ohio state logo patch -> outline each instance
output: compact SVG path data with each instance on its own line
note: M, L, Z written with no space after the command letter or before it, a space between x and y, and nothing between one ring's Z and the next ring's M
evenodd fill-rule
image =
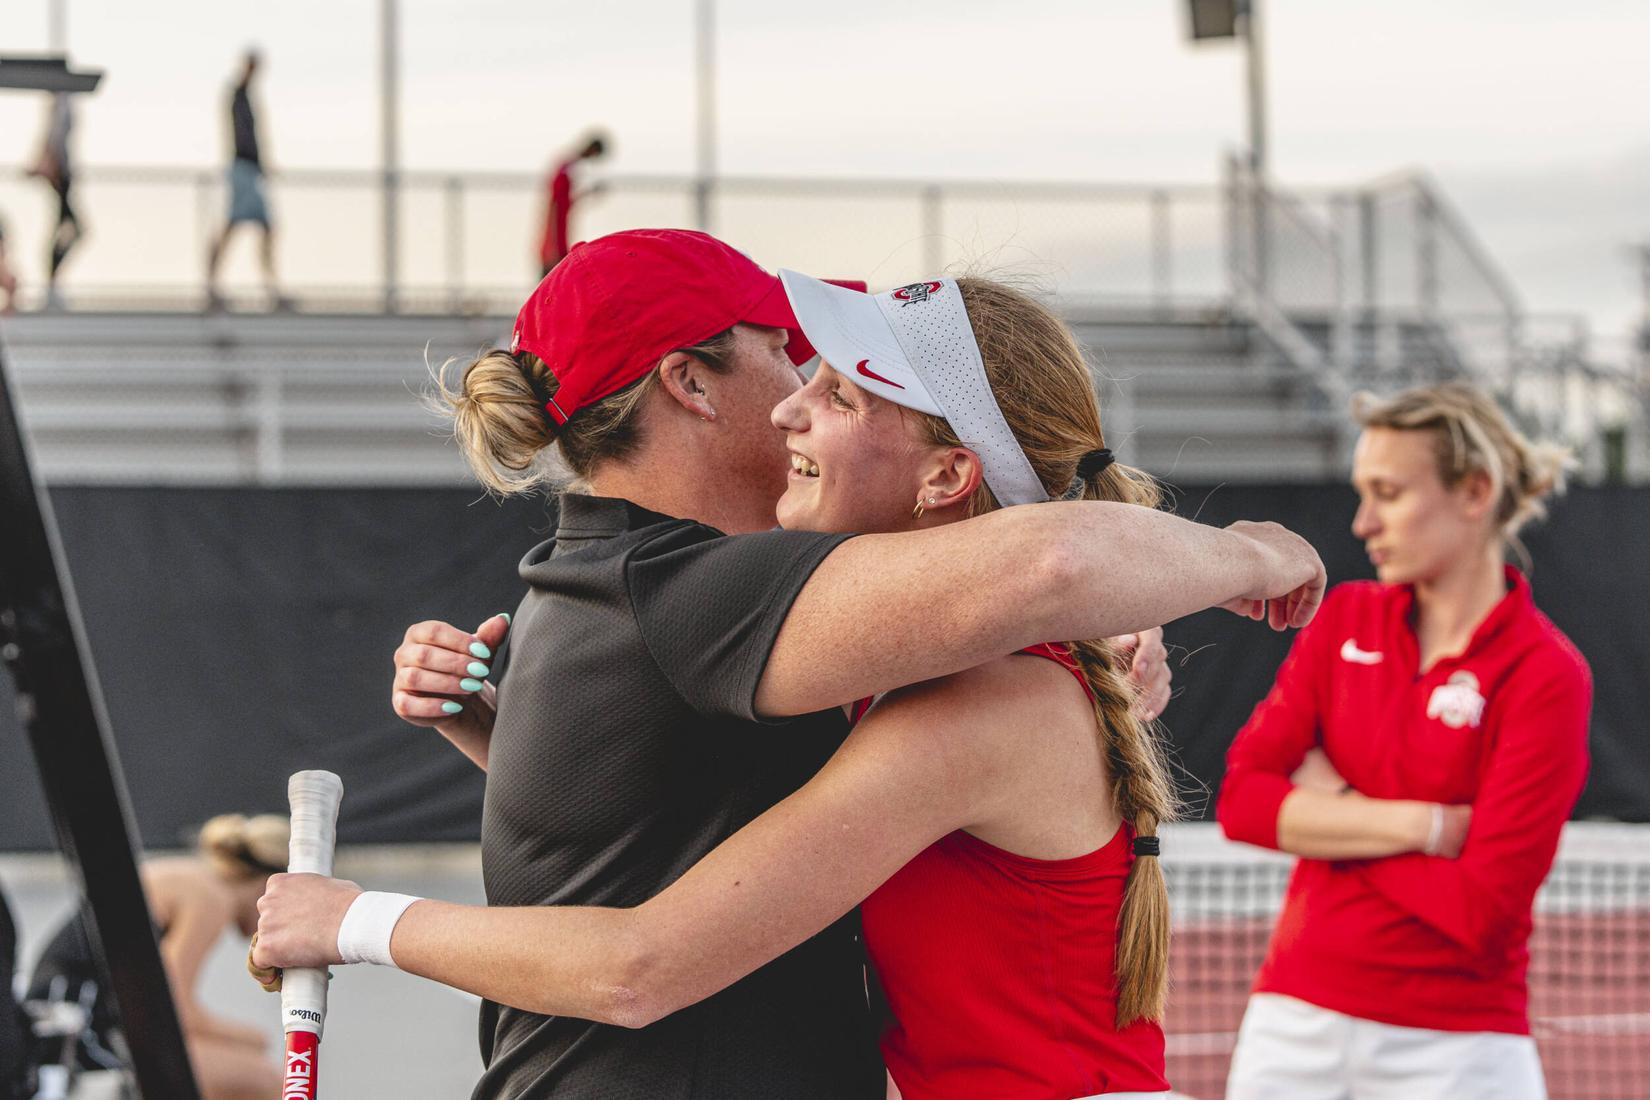
M909 284L893 291L891 296L905 305L926 301L930 296L939 292L943 285L937 281L927 281Z
M1478 678L1469 671L1461 670L1452 674L1447 682L1434 689L1427 706L1427 718L1439 720L1452 729L1479 728L1486 701L1481 693Z

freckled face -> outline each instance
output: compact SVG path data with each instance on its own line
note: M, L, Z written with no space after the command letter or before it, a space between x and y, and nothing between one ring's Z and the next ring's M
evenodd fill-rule
M908 529L930 447L920 442L899 405L864 391L823 361L810 382L773 408L773 424L785 432L791 467L788 484L776 510L780 524L788 529L834 532L887 532Z
M799 388L804 380L784 352L788 334L785 330L742 324L735 327L735 344L731 364L735 383L718 391L717 418L726 431L719 436L717 465L726 493L748 495L752 513L767 513L785 489L783 471L788 460L782 438L769 421L773 407ZM763 521L752 529L766 529L772 521Z

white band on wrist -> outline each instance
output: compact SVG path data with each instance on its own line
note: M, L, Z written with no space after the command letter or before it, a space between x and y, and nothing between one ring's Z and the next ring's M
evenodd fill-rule
M1430 856L1437 855L1442 838L1444 825L1444 813L1442 805L1436 803L1431 806L1431 822L1427 840L1422 852Z
M396 965L391 955L390 946L394 928L406 909L422 898L403 894L367 891L360 894L350 905L339 928L337 943L339 953L346 964L365 962L392 967Z

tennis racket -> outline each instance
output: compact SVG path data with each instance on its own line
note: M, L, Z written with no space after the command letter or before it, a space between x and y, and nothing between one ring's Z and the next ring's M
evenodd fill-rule
M322 969L285 969L280 1000L286 1049L281 1100L313 1100L317 1097L318 1053L327 1007L328 970ZM315 770L294 773L288 781L291 833L288 872L332 875L337 817L343 791L341 779L329 771Z

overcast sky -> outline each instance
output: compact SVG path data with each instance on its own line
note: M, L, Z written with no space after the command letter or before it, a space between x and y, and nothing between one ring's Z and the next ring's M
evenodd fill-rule
M918 0L914 2L719 0L719 155L724 172L752 174L1147 181L1212 181L1219 151L1243 140L1242 65L1235 47L1186 43L1182 0ZM1282 181L1349 184L1413 165L1432 170L1534 308L1586 310L1606 333L1624 331L1637 310L1637 281L1624 247L1650 235L1650 2L1630 0L1266 0L1273 168ZM537 170L553 148L593 122L617 136L611 172L689 172L693 163L692 0L402 0L402 149L408 167ZM109 70L102 88L79 113L78 152L83 163L215 164L223 158L223 89L241 48L255 41L267 56L263 127L274 162L287 167L372 166L378 158L378 0L67 0L73 60ZM39 105L17 95L0 98L0 161L22 162L39 136ZM0 50L45 48L47 0L8 0Z

